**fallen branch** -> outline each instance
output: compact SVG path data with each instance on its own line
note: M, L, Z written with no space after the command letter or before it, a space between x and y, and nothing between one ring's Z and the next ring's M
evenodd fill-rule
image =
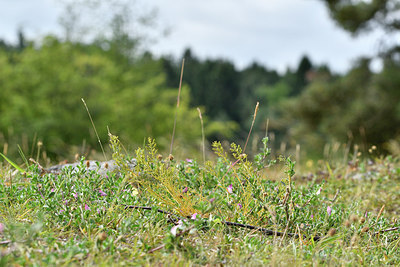
M156 209L157 211L157 212L165 214L169 216L173 216L177 219L171 218L169 219L175 224L177 223L175 222L182 218L170 212L165 211L160 209ZM153 208L152 207L140 206L135 206L129 205L124 207L126 208L124 209L134 209L149 210L153 210Z
M386 232L395 231L400 229L400 227L392 227L394 228L390 228L378 231L373 234L373 235L377 235L377 234Z
M232 222L226 221L222 221L222 224L229 226L245 228L247 229L260 231L266 235L270 236L271 235L282 236L286 235L290 237L299 238L299 235L294 233L286 233L272 230L256 226L251 225ZM128 208L132 209L153 210L153 207L137 206L128 205L130 206L125 206L125 209L129 209ZM176 215L170 212L165 211L160 209L157 209L157 213L158 212L169 215L175 216L176 218L183 219ZM314 241L318 241L323 237L319 236L314 236L313 239ZM306 236L302 234L302 238L306 238ZM190 219L190 216L186 217Z

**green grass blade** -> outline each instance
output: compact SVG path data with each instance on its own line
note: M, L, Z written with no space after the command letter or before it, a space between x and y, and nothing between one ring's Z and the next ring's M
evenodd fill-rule
M19 171L19 172L24 173L25 171L15 163L5 156L4 154L0 153L1 156L10 164Z
M24 162L25 162L26 166L29 166L28 160L26 158L21 147L19 146L21 145L17 145L18 149L18 151L20 155Z

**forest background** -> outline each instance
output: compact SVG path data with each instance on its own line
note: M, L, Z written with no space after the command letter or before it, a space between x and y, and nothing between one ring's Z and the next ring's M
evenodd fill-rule
M129 10L134 7L121 4L120 8L113 8L104 28L89 27L78 24L78 10L93 10L101 6L90 1L76 1L68 4L60 21L64 29L64 36L50 35L35 41L26 39L22 30L18 31L18 43L12 44L0 40L0 142L3 153L18 158L17 143L26 155L42 154L43 158L55 160L72 159L76 153L90 157L98 157L94 151L99 151L98 141L81 99L86 101L102 143L108 143L107 126L113 134L119 135L128 149L142 145L146 137L154 137L162 150L167 151L170 143L176 108L182 57L185 61L182 91L177 115L176 152L181 155L200 155L202 129L197 107L201 110L206 138L209 142L216 140L233 141L244 144L251 124L256 103L260 102L249 151L256 152L258 143L268 130L274 152L291 154L297 148L304 158L317 158L330 150L357 145L361 151L366 151L375 145L380 152L400 155L400 47L396 43L373 56L382 60L382 69L374 73L369 66L372 58L360 58L346 74L334 74L327 65L315 65L305 54L296 67L281 74L256 62L239 71L231 61L224 59L199 59L189 47L179 59L168 56L156 57L146 50L146 29L153 29L156 18L153 13L133 18ZM400 22L396 16L400 5L394 1L358 1L323 0L336 23L354 35L379 27L389 34L398 34ZM88 38L76 37L84 30ZM132 26L142 30L131 32Z

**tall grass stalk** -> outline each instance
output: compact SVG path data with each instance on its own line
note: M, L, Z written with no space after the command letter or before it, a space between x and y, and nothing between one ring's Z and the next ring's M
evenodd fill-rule
M30 166L29 165L27 158L26 158L24 153L23 150L20 145L17 145L18 149L18 151L26 166Z
M203 159L204 164L206 160L205 155L205 138L204 129L203 120L200 108L198 106L197 109L198 111L201 124L202 136L202 147Z
M82 97L81 99L86 109L90 120L92 125L97 138L99 144L101 148L105 161L107 161L107 158L102 144L97 131L92 118L87 105L84 99Z
M177 119L179 107L180 101L180 96L182 84L183 74L184 68L184 64L185 60L183 57L182 62L182 64L180 78L178 94L177 101L177 106L175 114L173 130L171 141L170 151L170 155L172 155L173 149L174 138L175 134Z
M255 111L253 117L252 123L247 137L245 145L243 151L244 154L251 134L254 124L257 114L259 107L259 102L257 102L255 109Z

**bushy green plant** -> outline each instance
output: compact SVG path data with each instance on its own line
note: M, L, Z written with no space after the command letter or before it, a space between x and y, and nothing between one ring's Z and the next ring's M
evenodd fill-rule
M320 214L327 214L327 206L319 205L316 186L301 191L293 185L295 172L295 163L291 159L280 156L277 160L268 159L269 152L265 138L263 150L256 157L256 164L250 161L240 146L232 143L230 149L231 158L219 142L215 142L211 145L217 157L216 164L208 161L203 168L190 158L185 162L176 162L171 155L164 159L158 152L154 139L149 139L145 148L140 148L136 150L137 165L133 171L123 161L124 157L117 137L110 135L114 152L113 157L117 162L122 162L120 167L127 176L126 182L132 186L138 186L139 196L147 198L150 194L155 200L154 205L185 218L195 214L202 218L214 218L214 220L231 221L259 225L281 231L296 232L298 225L311 221ZM262 170L280 162L287 168L279 181L270 181ZM322 235L338 222L332 223L329 216L322 215L324 227L318 230L309 227L306 232L309 237L316 235ZM301 208L305 205L310 205L307 209Z
M0 184L0 229L1 263L5 265L121 264L171 263L210 264L272 264L276 262L310 264L360 264L396 264L400 263L398 243L399 224L395 217L397 204L393 200L399 196L398 182L400 173L399 160L392 158L373 158L375 163L361 161L355 166L332 168L326 175L325 170L318 170L311 182L303 183L301 176L294 175L294 162L289 158L270 159L266 138L256 161L252 162L237 144L232 144L227 152L218 141L212 146L217 158L202 165L191 159L179 161L172 156L162 157L157 150L155 141L150 138L145 146L136 150L137 165L133 169L125 163L129 157L123 153L123 148L116 136L110 135L113 158L120 165L121 173L109 172L106 177L87 169L87 162L82 158L77 168L65 168L59 173L46 173L38 164L33 164L21 174L13 175L1 171ZM280 170L278 176L271 179L271 166Z

